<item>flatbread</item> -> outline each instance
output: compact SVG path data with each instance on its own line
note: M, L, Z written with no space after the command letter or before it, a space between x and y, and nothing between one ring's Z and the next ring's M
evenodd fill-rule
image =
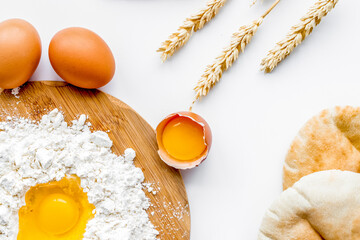
M328 240L353 240L360 239L360 174L347 171L331 170L314 173L304 177L291 187L284 191L276 201L272 205L266 213L261 224L258 240L319 240L323 239Z
M323 111L318 115L309 120L299 132L293 142L287 155L283 169L283 188L286 189L290 187L302 177L314 172L333 169L346 170L360 173L360 108L348 107L338 107Z

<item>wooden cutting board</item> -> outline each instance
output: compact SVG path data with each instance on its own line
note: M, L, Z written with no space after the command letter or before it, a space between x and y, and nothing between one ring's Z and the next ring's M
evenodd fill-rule
M15 116L29 118L35 120L40 120L41 116L56 108L60 109L65 115L65 120L69 122L81 114L89 115L89 120L92 124L93 130L109 131L109 135L114 143L112 150L119 155L123 153L125 149L131 147L136 151L135 165L141 168L145 176L145 182L153 183L152 185L156 194L150 193L144 189L152 204L148 212L151 221L159 232L159 239L164 240L170 239L183 240L190 240L190 213L187 196L181 175L178 171L168 166L162 162L157 154L157 144L154 130L141 116L123 102L101 91L80 89L62 82L55 82L46 81L42 82L30 82L21 87L19 95L15 96L7 89L0 94L0 120L5 120L6 116Z

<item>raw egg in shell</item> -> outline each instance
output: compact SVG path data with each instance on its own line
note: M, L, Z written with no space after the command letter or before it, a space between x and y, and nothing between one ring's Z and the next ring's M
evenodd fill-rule
M54 240L66 239L67 240L77 240L82 239L85 232L87 222L94 216L94 206L88 202L87 194L81 189L80 180L77 176L67 176L61 180L43 184L39 184L32 188L27 192L25 197L26 205L19 210L19 227L18 240L37 240L41 239Z
M55 34L50 43L48 52L51 64L55 71L62 79L71 84L83 88L90 89L102 87L112 80L115 72L115 62L114 57L110 49L104 40L97 34L87 29L78 27L70 27L62 30Z
M212 144L212 135L211 130L207 122L200 116L192 112L178 112L168 116L157 126L156 131L157 141L159 149L158 153L161 159L167 164L178 169L189 169L199 165L203 161L206 159Z
M15 88L20 86L30 79L37 67L40 61L42 48L41 47L41 41L38 32L31 24L24 20L20 19L10 19L0 23L0 88L7 89Z

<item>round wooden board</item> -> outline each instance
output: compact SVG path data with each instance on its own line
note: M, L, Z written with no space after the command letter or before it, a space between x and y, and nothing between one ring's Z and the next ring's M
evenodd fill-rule
M126 148L133 148L136 152L135 165L141 168L145 176L145 182L153 183L155 194L151 193L144 189L152 204L148 212L151 221L159 232L159 239L165 240L169 239L186 240L190 239L190 213L187 196L180 172L168 166L162 162L157 154L157 144L154 130L141 116L123 102L109 95L97 90L88 90L77 88L62 82L42 81L44 82L30 82L21 87L18 97L11 94L11 90L5 90L0 95L0 120L4 121L7 116L13 116L29 118L33 120L40 120L42 116L56 107L64 113L66 122L70 122L81 114L89 115L89 120L92 124L92 130L98 130L107 131L114 144L112 150L119 155L123 153Z

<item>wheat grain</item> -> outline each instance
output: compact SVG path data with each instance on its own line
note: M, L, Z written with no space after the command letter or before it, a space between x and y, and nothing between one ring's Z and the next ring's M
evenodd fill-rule
M245 50L245 48L252 38L263 21L264 17L260 17L259 19L255 21L248 25L242 26L239 31L233 34L231 42L229 46L224 49L221 55L216 58L215 62L211 65L207 66L205 72L200 79L194 89L196 93L195 98L193 104L202 97L207 95L211 88L214 87L217 82L219 82L223 72L227 70L234 62L238 58L239 54Z
M257 0L253 0L250 5L250 7L251 7L256 4Z
M225 4L226 0L210 0L205 8L196 14L186 19L182 26L179 27L177 31L169 36L168 40L162 43L161 47L157 51L162 53L161 58L163 62L169 57L171 56L188 41L193 33L203 28L205 24L215 17L215 16L223 5Z
M322 18L326 16L335 6L339 0L319 0L310 8L306 15L301 18L299 23L292 27L290 31L284 39L276 44L276 45L261 62L261 70L262 70L268 73L270 72L284 59L300 44L305 40L308 35L310 35L315 26L316 26L321 22Z

